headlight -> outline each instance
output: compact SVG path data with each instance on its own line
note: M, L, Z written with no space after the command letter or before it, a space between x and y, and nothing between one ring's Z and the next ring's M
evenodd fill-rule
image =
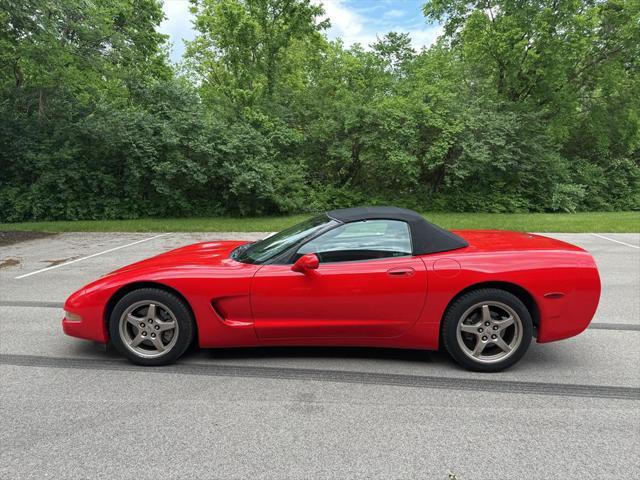
M82 318L80 315L69 312L65 310L65 318L69 321L74 321L79 322L83 319Z

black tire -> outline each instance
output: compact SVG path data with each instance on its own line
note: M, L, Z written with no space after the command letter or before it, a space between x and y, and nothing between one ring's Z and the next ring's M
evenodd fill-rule
M181 357L193 341L195 333L194 321L191 312L185 303L175 295L165 290L154 288L141 288L125 295L117 302L110 315L108 325L111 342L115 346L116 350L133 363L145 366L153 366L166 365L174 362ZM131 330L138 328L131 326L121 327L121 320L128 310L136 305L141 304L139 308L144 312L144 302L155 305L158 310L170 324L177 323L177 327L175 327L165 350L156 349L151 342L151 334L155 339L156 333L152 328L161 328L157 326L146 325L149 333L138 347L128 347L125 336L141 330ZM137 349L142 351L145 347L150 349L148 356L143 353L137 353ZM162 323L158 317L155 324ZM127 325L127 321L123 319L122 324ZM158 335L167 335L167 333L159 333ZM126 327L130 330L123 331ZM147 329L143 334L147 335Z
M484 288L467 292L455 300L448 308L444 316L442 324L442 339L445 348L454 360L467 369L480 372L497 372L510 367L519 361L526 352L531 342L533 334L533 325L531 315L527 308L519 298L504 290L493 288ZM504 351L491 341L493 331L489 330L484 335L479 333L458 332L458 325L462 324L462 328L472 326L467 323L463 324L466 318L471 318L470 314L481 323L480 328L484 327L481 316L485 309L485 305L505 311L500 305L505 306L515 312L513 327L504 327L505 335L510 333L514 347L508 352ZM469 353L470 347L464 348L460 344L480 342L480 338L485 338L485 345L494 351L499 351L495 355L497 359L482 359L483 353L476 359ZM500 318L491 318L492 322L499 323ZM500 354L507 355L500 360ZM478 323L472 323L474 329ZM496 314L489 309L490 314ZM492 323L491 329L495 328Z

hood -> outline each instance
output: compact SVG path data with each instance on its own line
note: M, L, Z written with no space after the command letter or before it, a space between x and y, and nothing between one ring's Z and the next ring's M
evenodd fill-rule
M172 268L191 267L195 268L202 267L209 268L219 266L234 262L233 260L229 258L231 253L235 248L249 242L243 241L217 241L213 242L204 242L193 244L175 249L141 261L136 262L116 270L104 276L109 276L137 270Z
M541 235L523 232L495 230L456 230L454 233L465 239L469 244L469 249L473 251L511 251L534 250L556 250L585 251L582 249L572 244Z

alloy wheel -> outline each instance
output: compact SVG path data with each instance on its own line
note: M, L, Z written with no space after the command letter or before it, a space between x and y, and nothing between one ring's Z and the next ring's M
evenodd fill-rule
M498 362L510 357L519 347L523 338L523 327L521 318L514 309L503 303L495 301L485 301L476 304L467 309L460 318L456 331L457 342L463 353L474 361L487 364Z
M143 300L134 303L124 310L119 321L119 333L125 347L137 355L144 358L153 358L162 356L169 352L177 342L179 330L178 322L172 311L165 305L157 301Z

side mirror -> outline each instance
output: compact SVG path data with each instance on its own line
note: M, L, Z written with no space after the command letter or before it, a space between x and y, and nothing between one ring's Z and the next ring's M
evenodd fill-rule
M292 265L291 270L297 272L304 273L309 270L313 270L318 268L319 264L319 260L316 254L310 253L302 256Z

